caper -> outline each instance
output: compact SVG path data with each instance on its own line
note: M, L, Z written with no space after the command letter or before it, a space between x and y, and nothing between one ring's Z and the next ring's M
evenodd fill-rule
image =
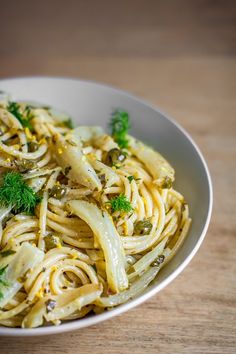
M61 245L60 238L57 236L51 235L53 234L48 234L48 235L44 237L45 246L47 250L49 250Z
M28 142L28 148L29 152L33 152L37 151L39 146L37 142L31 141L32 142Z
M46 308L46 312L48 313L52 311L56 306L56 302L57 301L50 299L45 302Z
M107 154L105 162L108 166L113 166L120 163L124 162L126 158L126 154L119 149L117 148L113 148L107 152Z
M55 185L51 190L49 195L51 196L49 197L53 197L57 199L61 199L65 196L67 192L67 188L65 187L63 187Z
M164 255L160 255L160 257L159 255L155 261L151 263L151 267L152 266L155 267L153 266L158 266L164 262L165 258L165 256Z
M27 172L27 171L35 169L37 165L36 164L34 161L30 160L20 160L15 162L18 168L19 172Z
M146 235L150 234L153 225L152 224L149 220L146 219L136 222L134 229L134 233L138 235Z
M172 186L172 181L170 177L166 176L163 181L162 184L162 186L161 187L165 189L170 189Z
M105 184L106 180L106 175L105 174L101 174L97 177L99 177L101 183L104 184Z

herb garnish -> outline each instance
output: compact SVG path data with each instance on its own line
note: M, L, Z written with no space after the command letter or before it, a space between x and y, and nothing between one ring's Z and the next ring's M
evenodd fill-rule
M112 130L112 135L115 141L117 142L121 149L126 148L127 148L128 144L128 140L126 136L130 127L129 117L128 113L124 111L116 110L117 111L113 112L110 125Z
M75 128L74 127L74 124L71 118L67 118L69 119L63 121L62 123L67 127L71 129Z
M137 181L141 180L141 178L137 178L132 175L128 176L127 178L129 181L130 184L133 180Z
M126 178L128 179L130 183L135 179L134 176L131 175Z
M18 103L14 102L9 102L8 107L7 105L7 110L17 118L20 123L21 123L23 127L28 128L31 130L33 129L32 124L31 126L30 120L32 117L30 114L30 109L27 105L25 112L26 110L26 114L25 118L24 116L20 111L20 107Z
M0 256L2 257L6 257L10 255L12 255L16 253L16 251L10 249L5 251L0 252Z
M9 285L7 281L5 280L5 276L6 270L8 266L7 264L6 266L0 269L0 284L5 285L3 286L7 286Z
M124 194L120 194L119 196L113 198L108 202L111 206L112 212L120 211L128 213L129 212L132 210L133 210L133 208L130 202Z
M39 203L41 199L33 190L33 189L26 184L21 174L17 172L9 172L4 175L3 179L3 183L0 187L0 205L6 207L11 206L16 213L21 212L27 212L32 213L37 203Z

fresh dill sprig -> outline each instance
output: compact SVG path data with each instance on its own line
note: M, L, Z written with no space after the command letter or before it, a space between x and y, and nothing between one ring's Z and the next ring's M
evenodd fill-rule
M23 127L28 128L31 130L33 130L33 128L30 122L30 120L32 117L30 114L30 110L27 105L26 110L26 116L23 115L20 111L20 107L18 103L14 102L9 102L8 107L7 105L7 110L17 118L20 123L21 123Z
M119 211L127 213L134 209L133 208L131 204L131 203L124 194L120 194L120 195L113 198L108 202L111 206L112 213L113 212Z
M126 111L117 110L113 112L110 125L112 131L112 135L114 139L118 144L121 149L127 148L128 146L128 140L126 136L130 127L129 115Z
M14 212L18 213L21 212L33 213L36 204L40 202L41 198L33 191L33 189L26 184L21 174L17 172L9 172L4 175L2 184L0 187L0 205L7 207L12 207Z

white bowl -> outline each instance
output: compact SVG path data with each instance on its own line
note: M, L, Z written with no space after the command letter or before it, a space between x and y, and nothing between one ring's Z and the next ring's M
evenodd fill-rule
M100 125L107 128L111 113L115 108L121 108L129 112L132 124L131 134L145 141L163 154L170 162L176 171L176 179L175 186L185 197L190 207L190 212L193 222L189 233L182 247L174 258L160 273L157 278L147 290L136 298L111 310L98 315L92 315L85 318L64 323L59 326L50 326L31 329L12 328L0 327L0 335L15 336L31 336L51 334L74 330L101 322L124 312L140 304L156 294L173 280L187 265L196 253L204 238L209 224L212 208L212 187L210 175L205 161L199 149L190 136L173 120L148 103L125 92L105 85L75 79L42 77L8 79L0 81L0 90L8 92L14 100L38 101L69 113L76 123L87 125Z

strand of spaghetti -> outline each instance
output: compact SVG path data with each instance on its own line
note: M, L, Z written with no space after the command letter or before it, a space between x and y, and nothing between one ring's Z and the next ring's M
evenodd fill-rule
M47 216L47 212L48 196L48 192L46 189L43 193L43 197L41 203L40 202L39 219L39 231L38 244L38 248L42 250L45 250L45 245L44 240L43 240L46 235Z
M122 188L120 187L109 187L104 189L104 194L120 194L122 192Z
M57 180L58 176L62 169L61 168L57 168L51 175L48 180L46 187L46 189L52 189L55 184Z
M76 291L76 295L75 299L65 305L54 309L54 310L47 314L45 316L48 322L49 321L58 320L64 318L85 306L89 304L94 302L101 294L102 290L101 286L93 284L87 284L73 291ZM58 295L61 296L63 295Z
M168 212L165 217L165 225L169 223L169 222L176 214L176 208L174 207L172 207Z
M2 241L2 245L4 246L8 243L10 239L15 237L17 235L32 231L33 231L38 228L38 220L32 217L31 219L23 221L14 222L13 224L6 227L3 232Z
M82 230L86 231L90 230L87 224L82 220L78 218L72 217L63 216L61 215L66 215L64 211L63 210L64 214L59 215L50 211L51 210L47 210L47 217L52 220L59 223L69 225L70 227L74 227L78 230L79 227L81 231ZM58 208L57 210L62 210Z
M19 304L19 305L12 309L8 311L0 311L0 320L3 320L8 319L15 316L24 310L28 307L29 307L29 304L25 301L23 301L23 302Z
M62 235L62 239L65 243L78 248L85 249L94 249L94 242L93 237L81 239L75 239L70 237L66 235ZM91 235L92 237L92 234Z
M87 276L91 283L96 284L100 283L98 281L98 279L96 273L93 268L93 267L85 263L85 262L73 259L66 259L57 263L57 269L55 272L55 280L56 278L60 272L64 272L66 271L66 267L71 267L73 273L73 269L79 268L82 269Z
M24 284L26 291L29 291L33 283L37 277L39 273L43 271L43 269L47 268L54 265L60 260L69 257L76 257L81 260L87 263L91 263L88 256L79 251L75 249L72 249L68 247L63 247L59 249L52 249L51 251L47 252L47 254L43 262L40 263L29 275Z
M89 188L85 187L81 187L83 188L78 189L80 188L72 189L73 188L68 188L67 196L68 200L69 198L72 199L78 199L84 196L90 195L92 192Z
M93 310L94 306L92 305L86 305L88 306L84 307L80 310L76 311L73 313L65 317L64 316L64 320L73 320L82 318L88 314L89 312Z
M23 242L28 241L32 241L37 240L38 236L35 232L28 232L30 233L26 233L20 234L21 235L15 237L14 240L18 243L16 244L21 244Z
M42 159L37 162L37 166L38 168L42 168L46 166L51 161L52 157L50 150L48 150L45 154Z
M27 180L27 179L31 179L37 177L47 175L51 175L54 171L58 170L62 170L61 169L60 167L56 167L54 168L50 168L39 170L35 170L27 172L29 173L24 174L23 178Z
M51 211L55 214L59 216L62 216L63 218L68 216L68 212L59 207L56 206L50 203L51 197L49 200L49 205L50 211ZM49 218L49 215L48 216Z
M89 280L87 276L84 271L77 267L73 265L57 265L57 268L53 273L50 279L50 285L53 293L57 295L63 293L63 286L68 289L68 286L66 286L67 282L63 283L60 278L64 271L65 272L69 272L71 276L71 274L75 275L77 280L79 279L82 285L88 284ZM62 285L62 286L60 286L60 282L61 280Z
M47 150L47 144L41 144L36 152L22 152L14 148L14 146L8 146L4 144L0 141L0 151L2 151L12 156L17 157L20 159L33 160L35 160L39 158L43 155L44 155Z
M159 193L156 187L152 188L151 189L151 185L150 190L153 196L153 199L158 208L159 214L158 223L155 232L151 232L151 233L147 240L143 241L138 241L136 245L133 245L133 248L129 250L130 254L134 254L139 253L155 245L159 238L161 234L164 227L165 215L165 210L163 202ZM124 246L126 250L127 248L127 244L124 243Z
M177 240L177 241L172 249L170 254L165 260L165 265L174 257L178 250L180 248L184 241L186 237L191 224L191 220L192 221L190 218L186 220L183 226L183 228Z
M49 219L47 219L47 226L48 226L52 229L62 234L67 235L73 237L77 237L79 234L79 232L74 230L70 228L66 225L64 226L53 221Z
M63 208L65 206L65 202L62 201L52 197L50 197L48 201L49 203L50 204L51 204L55 206Z
M140 193L142 197L144 203L145 209L145 218L149 218L152 217L153 213L153 201L151 196L149 192L144 184L143 183L140 187Z
M137 205L136 210L138 218L136 219L140 220L143 220L145 217L145 202L143 198L141 197L139 193L138 192L137 201Z
M25 136L23 128L21 124L15 116L8 111L4 109L0 108L0 119L10 128L10 132L11 130L15 130L15 133L18 135L20 144L21 145L24 152L27 152L27 143L26 136Z
M20 327L22 322L23 317L21 316L14 316L14 317L4 320L0 320L0 324L7 327Z

